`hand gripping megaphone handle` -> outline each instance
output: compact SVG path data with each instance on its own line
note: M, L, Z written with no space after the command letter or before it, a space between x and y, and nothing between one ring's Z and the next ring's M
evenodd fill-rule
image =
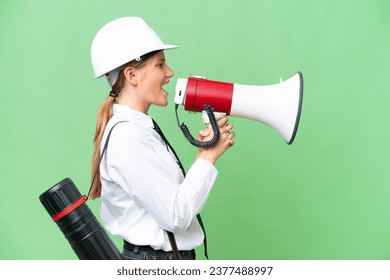
M178 105L175 106L176 110L176 115L178 123L178 124L186 139L194 146L200 148L208 148L214 146L217 142L219 138L220 134L219 129L217 122L217 121L211 107L212 106L206 105L203 106L204 110L206 113L210 122L211 126L213 130L213 137L211 140L203 142L204 141L199 141L193 138L188 128L184 123L180 124L179 121L177 112L178 106Z

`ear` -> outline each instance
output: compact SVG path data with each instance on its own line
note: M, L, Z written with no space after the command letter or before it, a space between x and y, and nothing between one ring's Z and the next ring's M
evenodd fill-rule
M138 84L137 80L136 69L130 66L128 66L123 70L124 74L125 77L128 82L134 86L136 86Z

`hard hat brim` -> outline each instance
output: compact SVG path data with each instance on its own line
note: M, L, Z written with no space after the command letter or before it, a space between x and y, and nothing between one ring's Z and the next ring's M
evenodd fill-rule
M158 47L151 49L151 50L135 56L129 57L128 61L119 65L113 66L112 69L103 73L101 72L96 74L93 78L96 79L101 77L113 70L139 57L148 53L161 50L162 51L171 49L180 48L180 47L181 46L164 44Z

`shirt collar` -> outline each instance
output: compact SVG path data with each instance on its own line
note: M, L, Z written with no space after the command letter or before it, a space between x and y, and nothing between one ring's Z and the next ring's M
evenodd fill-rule
M134 121L138 123L149 127L154 128L153 122L151 117L148 115L142 112L133 109L128 106L124 105L117 104L113 104L113 116L117 116L124 119Z

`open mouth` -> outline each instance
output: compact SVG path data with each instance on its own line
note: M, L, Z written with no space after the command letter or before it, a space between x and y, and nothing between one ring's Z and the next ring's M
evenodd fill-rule
M169 84L169 80L165 82L162 84L162 89L167 93L168 93L166 89L165 88L166 85Z

